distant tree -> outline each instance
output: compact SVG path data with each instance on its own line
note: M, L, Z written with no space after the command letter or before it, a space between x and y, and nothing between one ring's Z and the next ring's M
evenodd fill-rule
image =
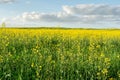
M2 23L2 28L5 28L6 26L5 22Z

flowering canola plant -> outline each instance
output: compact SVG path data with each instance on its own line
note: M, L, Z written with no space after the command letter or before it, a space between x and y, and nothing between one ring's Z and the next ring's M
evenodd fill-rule
M14 80L18 79L23 80L32 80L30 79L36 80L34 79L43 80L119 80L120 78L120 49L120 30L101 30L69 29L19 29L1 28L0 31L0 80L5 80L7 79Z

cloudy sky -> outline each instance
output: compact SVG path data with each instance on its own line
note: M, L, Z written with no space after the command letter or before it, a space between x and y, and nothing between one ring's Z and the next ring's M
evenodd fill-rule
M6 26L35 26L49 26L47 27L54 26L69 27L73 27L92 28L120 28L120 0L0 0L0 23L4 22L8 25Z

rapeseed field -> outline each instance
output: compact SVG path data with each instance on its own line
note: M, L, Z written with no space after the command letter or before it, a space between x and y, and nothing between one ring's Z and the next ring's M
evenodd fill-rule
M120 30L98 30L66 29L13 29L1 28L0 31L0 80L120 80Z

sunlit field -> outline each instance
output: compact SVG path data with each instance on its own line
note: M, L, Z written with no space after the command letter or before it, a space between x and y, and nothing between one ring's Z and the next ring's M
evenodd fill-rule
M0 80L120 80L120 30L98 30L66 29L9 29L1 28L0 31Z

